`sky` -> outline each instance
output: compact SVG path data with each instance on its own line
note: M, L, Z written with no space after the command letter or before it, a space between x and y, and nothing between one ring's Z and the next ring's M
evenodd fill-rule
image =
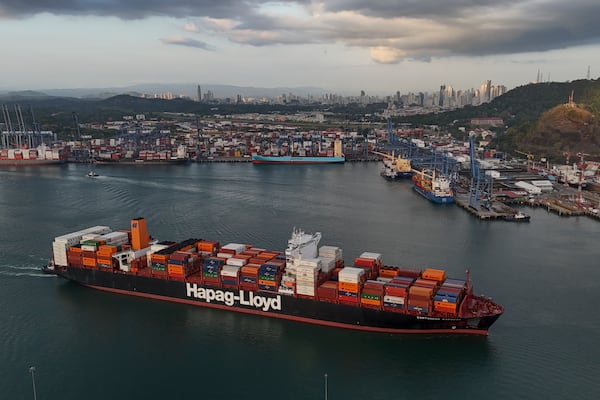
M340 93L388 94L436 90L442 83L458 89L477 88L486 80L512 88L535 81L539 70L543 79L561 82L586 78L589 70L593 80L600 75L600 0L284 0L280 1L244 0L0 0L0 89L31 90L67 88L114 87L148 83L177 83L220 84L261 87L279 87L314 86Z

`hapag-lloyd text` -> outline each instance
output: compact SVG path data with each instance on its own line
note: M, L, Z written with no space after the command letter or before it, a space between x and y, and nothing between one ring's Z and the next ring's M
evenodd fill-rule
M281 309L281 296L279 295L273 298L265 297L257 295L252 292L246 292L240 289L237 295L233 292L216 289L200 287L194 283L186 283L187 296L202 300L203 300L207 303L216 302L222 303L228 306L233 306L237 303L247 306L252 306L263 311L275 310L280 311Z

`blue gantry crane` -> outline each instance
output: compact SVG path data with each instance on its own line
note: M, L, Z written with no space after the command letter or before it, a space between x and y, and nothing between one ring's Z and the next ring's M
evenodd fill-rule
M485 203L484 206L489 207L493 190L492 189L492 180L491 176L486 174L485 169L482 168L480 162L477 160L475 150L474 138L472 135L469 140L470 150L471 178L469 194L469 206L475 210L479 210L481 206L480 202L484 199Z

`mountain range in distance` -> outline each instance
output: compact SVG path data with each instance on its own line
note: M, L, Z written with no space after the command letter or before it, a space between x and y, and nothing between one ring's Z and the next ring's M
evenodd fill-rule
M52 89L28 90L14 90L0 89L0 97L38 98L49 97L68 97L98 99L103 99L124 94L136 96L171 93L175 96L186 96L194 100L198 99L197 84L187 83L158 83L154 84L140 84L122 87L90 88ZM245 97L254 97L259 98L263 97L272 98L291 93L298 96L320 96L330 92L324 89L316 87L276 87L272 88L239 86L219 84L200 84L202 96L210 90L215 98L234 98L238 95Z

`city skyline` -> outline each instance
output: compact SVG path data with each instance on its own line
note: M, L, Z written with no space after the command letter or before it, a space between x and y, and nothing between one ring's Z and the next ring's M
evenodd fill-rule
M600 63L600 28L595 21L600 4L586 0L566 3L553 0L537 1L479 1L453 0L442 3L424 0L366 2L357 0L295 1L232 0L217 2L182 0L166 3L151 1L140 3L89 2L85 0L69 0L29 3L0 0L0 35L9 39L2 41L4 89L14 90L68 88L117 87L135 84L169 82L195 82L272 88L310 86L341 93L366 91L378 95L402 92L434 91L443 84L459 88L475 88L490 78L510 89L538 80L549 81L561 82L599 76L595 71Z

